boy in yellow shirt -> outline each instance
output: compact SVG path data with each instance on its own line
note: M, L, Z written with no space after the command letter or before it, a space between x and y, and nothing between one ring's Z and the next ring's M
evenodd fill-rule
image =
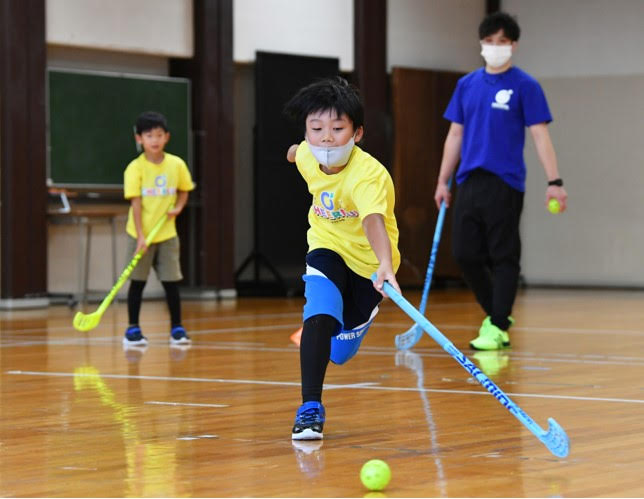
M153 267L164 288L171 318L170 345L190 345L190 339L181 323L181 307L178 282L183 278L180 267L180 246L174 219L183 209L188 199L188 192L195 188L186 163L180 158L164 151L166 145L171 138L165 116L155 112L144 112L137 118L135 139L142 147L143 153L129 164L124 173L124 196L131 201L126 230L128 236L128 254L135 255L140 249L146 252L132 272L128 296L128 308L129 324L123 340L124 347L147 345L147 341L138 324L143 291L151 267ZM145 243L146 236L159 219L166 213L168 217L148 249Z
M325 410L321 400L324 377L329 360L342 365L355 355L375 316L383 296L382 286L385 279L398 290L395 273L400 263L397 226L394 214L394 188L390 175L382 164L354 144L363 137L363 106L357 89L341 77L320 80L303 88L285 105L284 113L302 126L305 132L305 141L290 147L287 153L287 160L296 164L312 195L312 203L308 216L310 227L307 234L309 248L306 258L304 321L300 344L300 362L302 382L302 404L297 412L292 432L292 440L322 440ZM374 284L370 278L375 271L377 278Z

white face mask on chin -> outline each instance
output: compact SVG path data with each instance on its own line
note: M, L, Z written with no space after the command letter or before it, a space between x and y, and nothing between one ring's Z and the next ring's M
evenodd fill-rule
M320 164L327 167L337 167L346 165L348 162L355 143L354 137L352 137L345 145L332 147L314 146L306 139L308 145L313 155Z
M493 68L501 67L509 61L512 55L512 45L498 45L482 44L481 56L485 59L487 65Z

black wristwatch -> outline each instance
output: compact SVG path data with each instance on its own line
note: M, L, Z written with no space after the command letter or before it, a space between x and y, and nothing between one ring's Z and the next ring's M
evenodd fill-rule
M561 178L557 178L548 182L548 186L563 186L563 181Z

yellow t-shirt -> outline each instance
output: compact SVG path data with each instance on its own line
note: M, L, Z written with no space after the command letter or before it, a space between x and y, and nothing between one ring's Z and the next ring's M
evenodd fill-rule
M341 256L349 268L362 277L369 278L377 270L379 263L363 230L362 221L366 216L375 213L383 215L386 230L391 244L393 269L395 273L400 265L400 254L398 248L398 230L394 212L395 196L393 182L386 168L370 155L355 145L347 165L340 173L329 175L320 170L318 162L311 152L305 140L297 148L296 165L307 184L312 197L312 204L308 216L310 227L307 233L309 251L320 248L330 249Z
M179 157L166 152L163 160L159 165L148 161L143 153L129 164L124 173L124 195L127 200L136 197L142 197L142 222L144 234L148 234L157 221L175 204L178 191L191 191L195 187L186 163ZM157 243L167 240L177 235L174 217L166 222L157 234L152 242ZM132 207L130 208L125 232L137 239Z

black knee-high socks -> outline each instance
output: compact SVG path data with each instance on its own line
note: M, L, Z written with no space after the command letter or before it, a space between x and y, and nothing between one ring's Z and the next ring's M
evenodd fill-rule
M331 344L331 338L337 333L338 323L334 318L328 315L315 315L304 322L300 345L300 358L302 385L302 402L313 401L321 402L322 389L326 370L330 358Z
M180 299L178 282L174 281L162 281L166 296L166 299L171 318L171 323L173 327L176 326L181 325L181 306Z
M128 309L129 323L131 326L139 324L139 314L141 306L143 291L147 281L131 280L128 292Z
M128 313L130 325L138 325L143 291L146 285L146 281L131 280L128 295ZM181 324L181 307L178 282L172 281L161 281L165 291L166 299L171 318L171 323L173 327Z

